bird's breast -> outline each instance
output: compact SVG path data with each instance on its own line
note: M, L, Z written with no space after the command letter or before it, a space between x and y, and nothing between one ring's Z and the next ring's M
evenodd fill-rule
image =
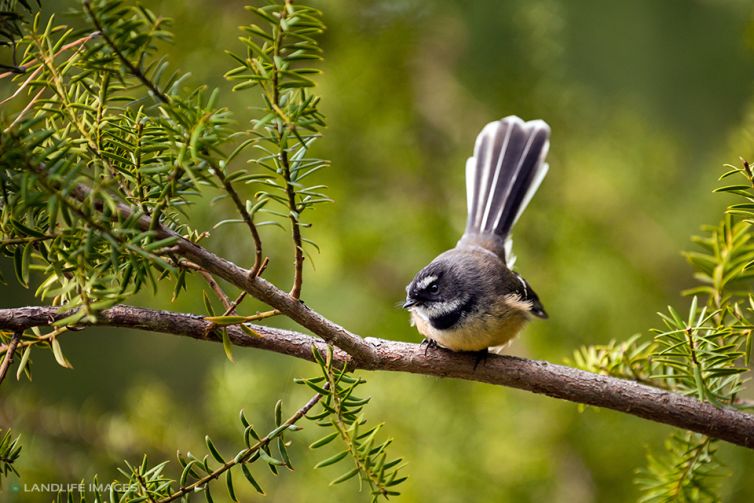
M447 329L438 329L433 327L429 319L416 311L411 312L412 321L421 335L436 342L443 347L456 351L479 351L491 347L504 345L516 336L523 327L528 319L526 315L520 312L494 313L479 313L465 318L462 323Z

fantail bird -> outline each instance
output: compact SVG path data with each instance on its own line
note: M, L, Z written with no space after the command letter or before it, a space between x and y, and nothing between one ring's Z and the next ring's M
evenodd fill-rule
M542 120L525 122L513 115L486 125L477 137L473 156L466 161L468 220L465 232L456 247L441 254L419 272L406 288L407 295L404 307L411 312L412 323L428 341L454 351L480 351L504 344L516 336L526 322L534 317L548 318L536 293L522 277L511 269L515 260L511 252L511 229L537 190L548 170L545 159L549 146L550 127Z

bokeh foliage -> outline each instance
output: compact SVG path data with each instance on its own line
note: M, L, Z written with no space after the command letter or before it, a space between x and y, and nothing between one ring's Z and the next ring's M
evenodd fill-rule
M418 340L395 305L412 274L437 252L453 244L463 225L462 167L480 125L508 113L545 118L554 128L550 175L518 227L516 244L520 270L540 293L553 319L531 326L510 351L558 362L580 345L622 339L656 325L657 307L678 303L677 290L694 286L679 252L701 223L716 223L723 201L709 196L723 163L751 154L753 13L748 2L633 2L620 5L597 2L520 1L440 2L402 0L393 2L331 2L327 5L324 74L317 78L329 127L315 154L334 163L325 180L335 204L313 211L311 235L322 249L307 272L306 302L361 334ZM204 432L230 444L237 435L237 409L262 411L282 395L286 403L302 403L307 394L289 385L290 378L311 373L313 367L272 355L235 351L236 365L227 364L220 349L168 337L91 331L69 338L75 372L64 372L51 361L35 360L35 382L19 386L0 405L2 417L14 417L14 431L25 435L23 473L31 480L77 480L129 456L136 463L141 452L172 457L173 446L200 448ZM405 375L372 375L369 384L371 416L386 421L412 468L402 500L587 501L635 501L632 470L643 464L647 446L660 444L668 429L609 412L579 412L571 405L478 384L441 381ZM175 47L166 49L179 69L191 72L193 80L224 88L217 102L242 118L258 105L247 95L233 95L221 77L235 63L218 49L234 46L242 4L162 1L151 7L174 18ZM274 479L271 501L310 500L331 480L330 474L300 469L293 477ZM727 501L746 501L753 491L751 454L722 445L720 449L735 477L723 487ZM253 262L252 244L236 240L233 225L211 231L213 248L242 263ZM189 211L193 228L207 229L232 211L230 203L201 201ZM142 302L187 311L202 311L202 299L183 298L170 305L170 292L143 293ZM287 248L286 235L262 228L269 249ZM289 277L287 258L271 262L268 275L282 281ZM33 303L23 292L4 290L3 306ZM354 498L351 488L340 485L320 497L325 501ZM294 452L303 464L315 465L317 456ZM64 12L63 2L48 2L45 10Z

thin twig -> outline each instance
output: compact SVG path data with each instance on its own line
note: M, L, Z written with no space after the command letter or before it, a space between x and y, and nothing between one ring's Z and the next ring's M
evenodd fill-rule
M192 262L185 260L181 260L178 265L197 271L205 280L219 298L223 304L225 311L222 316L226 316L230 314L236 314L236 308L247 294L247 292L242 292L236 300L231 302L229 297L216 281L212 275L200 266ZM238 323L248 323L280 315L280 310L274 309L248 316L244 321Z
M733 402L735 405L741 408L752 409L754 409L754 400L749 400L740 398L736 398Z
M10 132L23 118L26 114L34 105L46 89L42 88L31 98L27 104L18 114L14 119L3 131L6 134Z
M59 327L49 332L49 333L26 340L19 342L17 348L24 348L34 346L38 344L49 342L51 339L55 338L61 334L66 332L70 330L73 331L72 327ZM0 347L0 352L4 352L7 351L9 344L2 344Z
M244 290L235 300L231 302L230 298L210 273L200 266L188 260L179 260L178 265L198 272L205 280L221 301L225 309L223 316L231 314L236 314L236 309L239 304L247 294ZM247 321L254 321L279 314L279 311L275 310L274 314L265 314L272 312L258 313L254 318Z
M150 503L158 503L152 496L150 493L149 488L141 473L137 473L136 477L140 487L141 487L143 495L145 495Z
M24 331L20 329L15 330L11 340L9 344L7 345L5 355L3 359L2 363L0 363L0 384L2 383L13 360L13 358L23 332Z
M248 316L244 323L248 323L261 320L280 315L281 312L273 309L268 311L258 312L254 315Z
M59 237L59 234L48 234L41 236L31 236L15 238L11 238L6 240L0 240L0 246L8 246L12 245L30 243L42 241L52 239Z
M167 209L171 202L171 197L175 196L175 191L177 183L185 171L181 165L176 164L171 171L160 194L160 198L151 215L149 230L153 231L160 225L163 212Z
M269 257L265 257L256 275L254 275L258 277L262 275L267 268L269 264Z
M228 296L215 280L211 274L202 268L198 268L198 272L205 280L221 301L223 305L226 310L230 310L232 307L232 303Z
M215 293L220 299L223 304L224 308L229 311L233 309L232 304L229 297L214 279L212 275L205 270L201 269L198 272L205 280Z
M295 249L294 252L294 278L293 285L289 293L294 299L300 299L303 281L303 266L304 258L303 245L299 219L299 210L296 203L296 193L291 181L291 173L287 150L283 149L280 156L283 167L286 184L286 191L290 210L289 217L292 228L292 237Z
M209 330L213 330L218 327L226 328L231 326L246 325L245 328L249 328L247 324L269 318L281 315L281 312L273 309L268 311L258 312L256 314L247 316L241 316L241 319L233 323L225 324L219 324L220 320L218 319L228 315L228 311L220 317L210 316L205 316L204 319L211 322L213 324Z
M0 101L0 105L3 105L9 101L17 97L26 87L30 82L34 81L41 71L44 66L41 65L31 73L18 87L15 92L6 98ZM1 78L7 74L1 74L0 77Z
M699 444L695 446L692 450L693 453L690 458L684 456L684 460L681 464L685 466L669 494L671 501L681 498L681 493L689 478L693 477L693 472L706 453L706 450L714 439L707 437ZM687 456L690 452L688 450L686 454Z
M292 182L290 161L288 155L287 146L282 134L278 130L278 140L280 151L279 159L283 169L283 176L286 186L287 203L289 208L289 218L292 230L292 238L294 246L294 279L289 295L295 299L300 299L303 281L303 272L304 252L299 217L299 210L296 200L296 192ZM288 118L280 106L280 94L279 89L281 68L279 68L277 62L280 56L281 46L283 42L283 30L278 28L273 50L273 60L274 70L272 74L272 107L288 128L291 128ZM287 17L287 8L283 8L280 14L281 20Z
M249 229L255 246L255 259L250 274L255 276L261 274L261 269L263 262L263 258L262 243L260 235L251 215L247 210L245 205L241 200L236 190L219 167L213 163L212 170L222 184L225 190L231 198L238 212Z
M63 52L86 42L99 35L99 32L94 32L86 36L80 38L61 47L54 55L55 58ZM37 76L37 72L41 69L39 68L30 75L11 97L4 99L0 104L4 104L7 100L12 98L19 94L22 89ZM17 75L19 73L11 71L0 74L0 79L13 75ZM33 59L24 67L27 68L39 61L37 59Z
M226 316L232 314L236 314L236 310L241 301L244 299L247 294L247 292L246 291L242 291L238 297L236 299L226 310L223 314L223 316Z

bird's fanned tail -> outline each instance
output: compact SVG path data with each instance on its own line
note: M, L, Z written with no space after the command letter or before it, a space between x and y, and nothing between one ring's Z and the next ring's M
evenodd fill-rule
M511 264L509 237L513 226L537 190L548 170L548 165L544 162L549 146L550 127L543 121L537 120L526 122L515 116L509 116L501 120L487 124L477 138L473 157L469 158L466 165L468 220L462 243L476 243L491 249L506 259L510 268Z

